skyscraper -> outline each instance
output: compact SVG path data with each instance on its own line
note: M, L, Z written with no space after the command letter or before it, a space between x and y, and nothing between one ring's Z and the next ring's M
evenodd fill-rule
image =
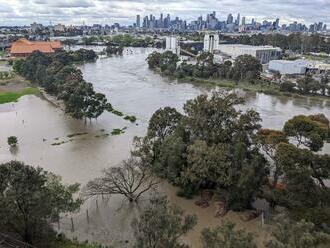
M235 23L238 27L240 24L240 13L238 13L237 18L235 22Z
M245 26L246 24L246 17L242 17L242 25Z
M141 22L140 15L137 15L136 18L136 24L137 28L140 28L141 26Z
M227 18L227 24L232 24L233 22L233 18L232 14L229 14Z

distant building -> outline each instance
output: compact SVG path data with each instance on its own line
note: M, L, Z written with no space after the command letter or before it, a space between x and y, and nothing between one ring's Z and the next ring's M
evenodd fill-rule
M136 18L136 27L139 28L141 27L141 20L140 15L137 15Z
M214 51L219 49L219 35L215 34L206 34L204 37L204 49L203 47L204 52L208 52L213 53Z
M303 60L297 60L293 61L287 60L273 60L269 62L269 68L267 68L271 71L276 71L282 74L292 75L293 74L305 74L308 66L307 62Z
M32 34L33 33L37 33L35 32L39 31L43 29L43 25L35 22L30 25L31 29Z
M277 71L281 73L282 74L305 74L307 71L317 73L325 73L330 71L330 64L323 63L315 60L311 60L300 59L292 61L284 60L276 60L270 61L269 66L269 70L272 71Z
M232 57L234 59L239 56L242 55L250 55L256 57L263 64L265 64L272 60L275 60L280 58L282 50L281 49L277 47L267 46L255 46L236 44L222 44L218 45L218 50L222 53Z
M177 38L174 36L168 36L170 37L166 37L166 50L171 51L179 56L180 54L180 48Z
M62 46L60 41L30 41L26 39L22 38L24 39L20 39L12 44L10 51L11 56L16 57L25 57L31 54L35 51L41 51L39 52L50 54L48 53L53 53L58 50L62 49Z

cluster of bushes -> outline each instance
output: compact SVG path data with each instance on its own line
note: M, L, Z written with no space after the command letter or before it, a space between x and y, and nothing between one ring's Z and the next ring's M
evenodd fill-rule
M126 34L127 35L119 35L111 36L108 40L107 45L117 46L128 47L147 47L152 46L154 45L154 41L153 38L149 37L141 38Z
M66 112L75 118L80 119L84 118L90 120L98 118L105 110L111 110L111 105L107 101L105 95L95 92L91 83L86 82L83 78L81 71L72 64L93 61L98 57L95 52L91 50L79 49L81 50L67 52L63 50L52 55L47 55L37 51L30 55L24 60L16 60L13 66L15 71L33 83L43 87L47 93L51 94L64 101Z
M277 205L285 206L297 220L305 218L319 226L323 223L330 224L330 189L324 185L330 174L330 156L318 154L330 135L329 120L323 115L297 116L288 121L284 126L282 131L277 130L261 129L259 114L251 109L245 112L236 110L237 105L245 102L234 94L214 92L211 96L203 95L189 101L183 106L184 114L179 113L175 108L166 107L155 112L150 121L147 134L144 138L137 138L135 155L140 157L144 163L148 165L153 172L182 188L181 195L189 196L203 189L211 189L215 190L226 199L228 209L241 210L248 208L256 196L261 196L268 200L273 208ZM294 144L288 143L291 139Z
M290 81L285 81L280 84L280 90L284 92L299 93L299 94L308 95L315 95L330 96L329 74L323 74L320 81L315 80L311 74L307 73L305 76L297 80L297 84Z
M0 80L7 80L13 78L13 73L5 71L4 72L0 72Z
M108 45L105 50L106 54L109 55L122 55L123 53L124 48L121 46L116 46Z
M262 71L262 65L257 59L249 55L244 55L237 57L233 65L229 60L222 64L215 63L213 54L209 53L202 53L197 58L197 62L195 65L184 62L177 66L179 60L178 56L170 51L167 51L163 53L154 52L147 57L148 64L150 69L159 69L164 75L173 76L173 75L179 78L189 77L193 77L206 79L210 78L221 79L228 79L236 81L245 80L252 82L260 78L260 75Z

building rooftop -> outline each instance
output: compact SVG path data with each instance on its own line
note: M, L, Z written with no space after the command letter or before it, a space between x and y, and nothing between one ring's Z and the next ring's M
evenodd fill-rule
M219 44L219 46L225 47L223 46L232 47L243 49L247 49L260 50L264 50L275 49L281 51L281 48L277 47L269 46L270 45L262 46L256 46L240 44Z
M35 51L39 51L45 53L54 53L56 49L61 49L62 47L61 42L59 41L30 41L24 38L22 38L12 44L10 51L12 55L21 54L30 54L34 52Z

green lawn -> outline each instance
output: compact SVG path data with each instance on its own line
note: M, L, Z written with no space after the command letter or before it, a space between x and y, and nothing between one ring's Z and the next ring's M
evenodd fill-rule
M21 97L25 95L34 94L40 93L38 92L40 91L36 88L29 87L22 90L23 91L13 92L0 92L0 104L8 103L11 102L15 102Z

